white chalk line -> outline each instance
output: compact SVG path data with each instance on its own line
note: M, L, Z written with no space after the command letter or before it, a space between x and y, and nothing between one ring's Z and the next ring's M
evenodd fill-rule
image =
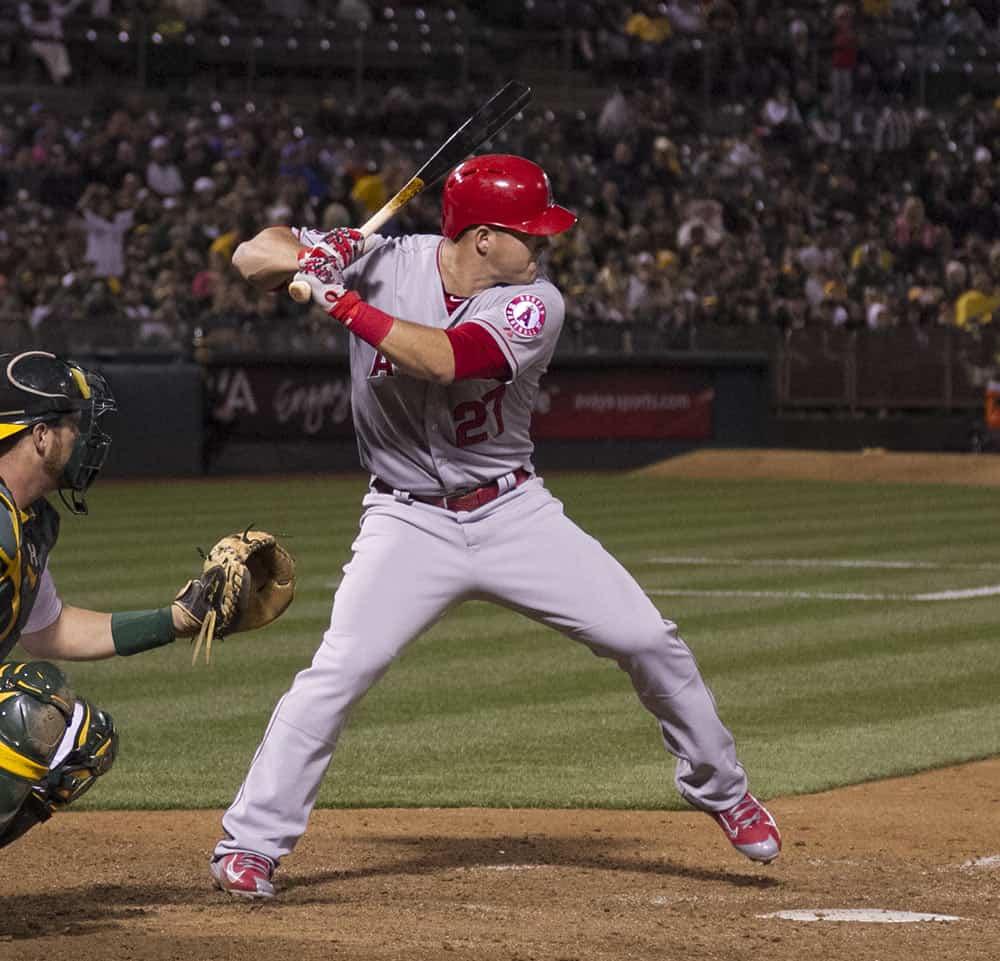
M646 593L653 596L741 598L821 600L899 601L908 601L912 599L910 595L856 593L846 592L823 592L803 591L703 589L646 589Z
M778 600L817 601L901 601L905 603L935 601L960 601L978 597L994 597L1000 593L1000 584L992 584L988 587L976 587L961 591L939 591L933 594L865 594L846 591L841 592L829 591L738 591L732 590L702 591L685 588L670 589L660 588L647 589L646 593L656 597L719 597L772 598Z
M925 601L950 600L992 596L1000 593L1000 585L994 585L960 590L952 590L914 595L914 599Z
M647 589L646 593L653 596L771 599L824 600L847 600L871 602L931 602L968 599L1000 595L1000 584L977 588L921 594L878 594L854 592L835 592L744 590Z
M984 563L972 563L960 562L950 563L904 560L870 560L802 558L717 558L698 556L653 556L645 559L645 563L678 566L754 566L771 567L775 566L798 567L826 567L855 569L926 570L1000 570L1000 564L988 562Z
M548 864L532 863L526 864L488 864L478 865L467 868L459 868L458 871L475 871L518 872L538 870L542 870L554 866Z
M970 599L1000 595L1000 584L977 587L918 593L840 592L791 590L687 589L651 589L646 592L654 596L783 599L886 602L932 602ZM950 563L904 560L873 560L798 558L715 558L699 556L655 556L644 559L646 563L668 566L714 566L821 568L825 567L855 569L914 570L987 570L1000 569L997 564Z

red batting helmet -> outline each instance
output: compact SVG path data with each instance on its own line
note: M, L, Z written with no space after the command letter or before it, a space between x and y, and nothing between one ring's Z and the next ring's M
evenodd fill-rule
M514 155L494 154L471 158L458 165L447 178L442 193L442 233L453 241L468 227L481 224L502 227L528 234L549 235L562 233L578 220L572 212L554 203L548 177L539 165Z

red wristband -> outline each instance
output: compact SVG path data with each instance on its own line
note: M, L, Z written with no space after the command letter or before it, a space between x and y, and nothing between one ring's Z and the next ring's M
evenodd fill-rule
M329 312L331 316L343 323L351 332L374 347L378 347L388 334L394 322L394 317L363 301L355 291L348 291L339 298Z

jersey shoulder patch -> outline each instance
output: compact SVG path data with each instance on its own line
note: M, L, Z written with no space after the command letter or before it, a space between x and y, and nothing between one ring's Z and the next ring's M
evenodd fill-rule
M561 294L557 288L544 278L540 278L531 284L504 287L495 290L500 296L497 303L503 322L509 333L519 339L532 339L543 333L547 326L560 330L563 321L564 302Z
M535 294L527 293L518 293L508 299L504 306L504 317L507 325L517 334L522 337L534 337L541 333L545 325L547 314L545 302Z

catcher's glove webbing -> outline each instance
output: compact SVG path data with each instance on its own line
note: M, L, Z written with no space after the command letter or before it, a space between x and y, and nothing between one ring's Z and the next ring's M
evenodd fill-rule
M205 557L202 570L198 578L190 580L175 597L172 607L182 625L178 633L194 635L193 664L204 644L206 664L210 658L213 637L221 639L228 634L252 630L269 624L285 611L294 597L295 579L293 559L269 532L249 530L224 537L215 544Z

